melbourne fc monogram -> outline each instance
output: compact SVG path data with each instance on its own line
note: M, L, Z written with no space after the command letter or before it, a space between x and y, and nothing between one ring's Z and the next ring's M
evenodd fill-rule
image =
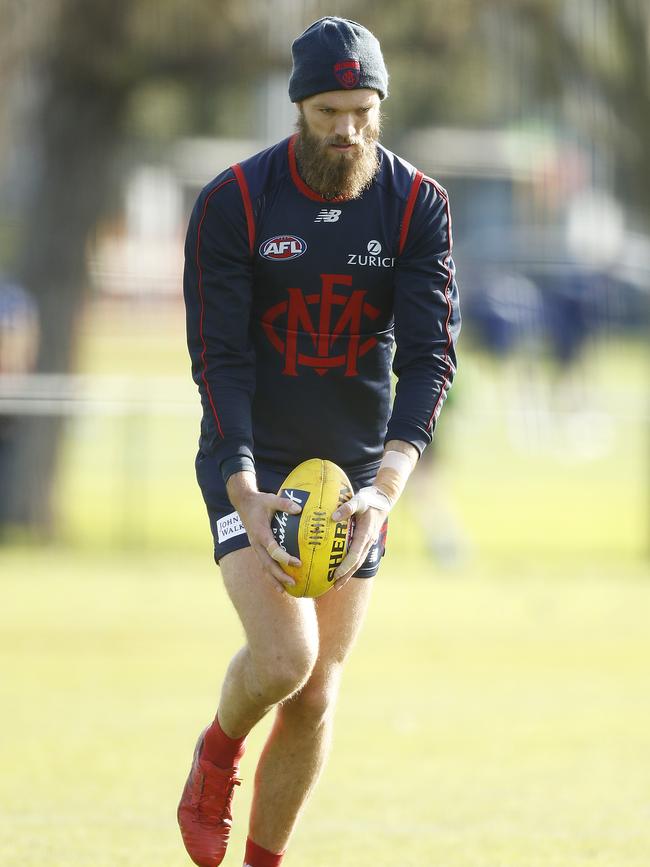
M262 318L263 328L271 344L284 358L285 362L283 371L284 375L297 376L299 365L314 369L320 375L325 375L331 368L344 367L344 376L357 376L357 361L378 343L375 337L363 338L362 321L364 317L373 321L380 315L380 310L364 301L366 290L355 289L349 295L334 291L336 286L352 287L352 276L325 274L321 276L322 292L306 294L299 288L288 288L288 299L270 308ZM300 333L309 334L314 350L313 356L298 350L298 338ZM342 348L337 352L335 346L338 340ZM286 316L286 321L278 321Z

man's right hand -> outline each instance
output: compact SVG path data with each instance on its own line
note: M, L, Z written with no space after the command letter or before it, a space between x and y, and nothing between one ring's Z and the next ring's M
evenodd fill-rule
M264 574L274 582L281 593L285 586L295 586L294 579L283 570L282 565L301 566L301 561L287 553L275 540L270 527L272 516L277 510L296 515L300 513L301 507L291 500L272 494L262 493L257 490L255 475L249 471L232 474L227 483L227 490L230 501L237 511L248 536L250 543L262 566Z

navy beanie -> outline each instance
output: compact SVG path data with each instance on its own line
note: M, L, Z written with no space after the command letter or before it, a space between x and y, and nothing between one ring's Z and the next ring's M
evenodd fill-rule
M375 89L383 100L388 94L388 76L378 40L362 25L350 20L337 17L324 17L314 23L295 39L292 46L293 68L289 83L289 94L291 101L295 103L315 94L334 90L364 88Z

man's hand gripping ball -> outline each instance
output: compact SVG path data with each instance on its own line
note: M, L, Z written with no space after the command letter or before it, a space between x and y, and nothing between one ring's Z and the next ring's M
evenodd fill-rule
M273 535L270 525L272 517L279 510L288 514L297 515L302 511L300 505L284 497L258 491L254 473L246 471L233 476L228 480L227 488L231 502L236 509L245 528L252 548L257 556L265 576L274 582L276 588L280 593L296 584L294 579L285 571L286 567L300 567L301 560L280 547Z
M393 450L387 450L381 464L374 484L361 489L349 501L338 508L332 515L333 521L349 519L355 516L354 534L347 555L334 574L336 590L340 590L364 563L370 549L377 539L390 511L402 492L414 465L414 460L406 454Z

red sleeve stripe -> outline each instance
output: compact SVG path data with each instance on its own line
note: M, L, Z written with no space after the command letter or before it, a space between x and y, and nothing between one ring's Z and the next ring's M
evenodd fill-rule
M440 411L452 373L452 366L449 353L452 343L452 338L450 328L450 321L452 313L452 308L449 290L452 280L452 273L450 264L453 244L451 217L448 197L445 190L432 179L425 177L427 181L431 183L445 202L448 232L448 250L444 262L446 268L448 272L448 276L444 291L447 307L447 315L445 323L447 338L444 360L447 366L447 370L440 393L433 410L426 429L430 430Z
M399 254L402 253L405 245L418 192L424 176L422 172L416 170L416 174L413 180L407 201L400 231L399 248Z
M248 230L250 254L252 256L254 252L256 231L252 204L248 185L243 170L239 164L236 164L231 167L235 175L241 191L246 217Z
M206 389L208 398L217 426L218 431L223 440L224 436L220 421L210 387L206 376L207 366L206 358L207 348L204 336L204 318L205 308L203 286L203 274L200 259L201 232L203 223L206 215L208 205L213 195L225 185L234 182L234 177L224 181L216 187L207 195L203 209L197 232L196 255L196 263L198 274L198 287L200 302L200 337L202 345L201 362L202 369L201 373L201 377Z

